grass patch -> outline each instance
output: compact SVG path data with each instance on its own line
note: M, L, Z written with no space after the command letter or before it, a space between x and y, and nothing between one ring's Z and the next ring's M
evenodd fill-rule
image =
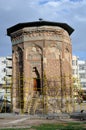
M5 129L1 128L0 129L1 130L30 130L30 128L3 128Z
M0 130L31 130L28 128L0 128Z
M62 124L43 124L39 126L33 126L32 128L35 130L86 130L86 128L84 128L83 123L62 123L64 124L60 123Z
M10 128L0 129L1 130L33 130L31 129L36 130L86 130L86 128L84 128L85 126L84 127L85 123L84 122L74 123L75 122L72 122L68 123L64 123L50 124L42 124L38 126L33 126L30 128Z
M31 130L28 128L3 128L5 129L1 128L0 129L1 130Z

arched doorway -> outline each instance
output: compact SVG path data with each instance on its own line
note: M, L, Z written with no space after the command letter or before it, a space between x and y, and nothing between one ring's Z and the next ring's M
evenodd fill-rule
M16 95L17 99L16 97L17 100L16 103L17 101L17 108L21 109L23 111L24 104L24 100L23 89L23 52L22 48L18 47L17 50L17 54L16 52L17 57L16 64L17 68L16 66L16 72L17 82Z
M35 74L36 75L33 79L33 89L34 91L38 91L40 93L41 92L41 88L40 75L37 69L37 67L33 67L33 71Z

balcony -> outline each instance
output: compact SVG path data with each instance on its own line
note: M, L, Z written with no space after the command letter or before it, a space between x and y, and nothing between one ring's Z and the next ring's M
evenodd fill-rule
M10 60L8 61L6 61L6 67L9 67L7 68L12 67L12 61Z
M8 69L10 68L6 69L6 75L8 76L12 76L12 69Z
M4 79L6 85L10 85L11 85L12 81L12 76L5 76ZM6 86L8 87L10 86Z

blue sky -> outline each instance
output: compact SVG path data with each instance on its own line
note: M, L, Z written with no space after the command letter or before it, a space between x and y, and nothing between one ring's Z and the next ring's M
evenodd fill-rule
M6 34L6 29L18 23L34 21L36 21L40 18L41 18L48 21L63 22L64 24L64 22L68 24L75 29L74 33L71 35L73 55L76 55L80 57L80 59L82 59L86 60L86 41L85 37L86 33L86 0L0 0L0 56L4 56L11 55L11 47L12 45L10 39Z

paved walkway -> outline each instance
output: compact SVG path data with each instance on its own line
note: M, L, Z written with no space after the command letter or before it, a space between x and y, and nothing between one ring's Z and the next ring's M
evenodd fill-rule
M22 122L28 119L29 117L28 118L16 119L17 120L14 119L13 121L7 122L2 123L4 124L16 124L20 122Z
M31 126L36 125L42 124L45 123L43 124L48 123L48 124L51 123L49 124L54 123L69 122L80 122L80 120L70 119L71 118L67 119L48 119L39 117L39 119L36 115L34 119L34 116L24 115L20 115L6 114L0 114L0 129L3 128L31 128Z

